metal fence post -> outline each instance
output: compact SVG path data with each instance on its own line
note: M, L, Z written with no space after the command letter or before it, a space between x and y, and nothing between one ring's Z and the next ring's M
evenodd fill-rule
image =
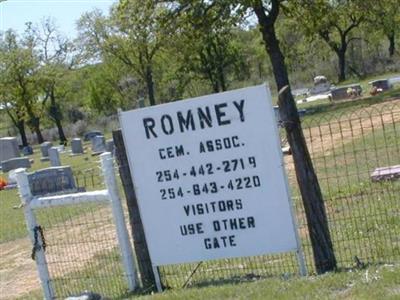
M135 262L133 255L128 233L125 222L123 210L121 203L114 172L113 164L113 160L111 153L107 152L100 155L101 163L102 168L105 182L111 202L113 216L117 231L118 240L121 250L124 267L127 278L129 289L130 291L134 291L136 287L137 277Z
M37 227L37 222L33 211L31 207L30 208L30 203L33 197L31 191L29 184L27 173L24 169L18 169L16 172L16 178L24 211L25 217L26 222L29 234L33 247L35 247L34 258L36 263L39 276L44 294L46 300L50 300L55 298L54 290L51 282L47 263L44 251L43 245L43 241L41 235L37 233L35 235L35 231Z

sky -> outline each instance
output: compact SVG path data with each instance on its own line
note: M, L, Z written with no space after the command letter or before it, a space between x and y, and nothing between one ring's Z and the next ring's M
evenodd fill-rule
M0 2L0 29L2 32L11 28L22 34L25 28L25 23L30 22L34 24L39 24L44 18L51 17L55 22L58 28L62 33L70 38L74 38L77 34L76 29L76 22L82 14L97 8L107 14L112 4L117 2L117 0L8 0L4 2Z

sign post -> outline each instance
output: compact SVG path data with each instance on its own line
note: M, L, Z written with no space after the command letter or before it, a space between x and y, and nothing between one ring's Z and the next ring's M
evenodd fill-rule
M147 242L153 266L201 261L215 259L249 256L295 251L301 253L300 244L295 226L274 113L268 88L264 85L120 113L120 121L128 158Z

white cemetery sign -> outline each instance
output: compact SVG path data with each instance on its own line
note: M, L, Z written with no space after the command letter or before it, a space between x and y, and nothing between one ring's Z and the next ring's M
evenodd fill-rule
M151 258L153 266L223 258L249 256L299 250L298 238L292 213L279 139L269 89L263 85L120 113L122 130Z

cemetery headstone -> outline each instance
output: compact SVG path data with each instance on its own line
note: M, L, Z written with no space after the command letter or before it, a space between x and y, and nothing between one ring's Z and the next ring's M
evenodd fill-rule
M105 140L104 136L96 136L91 140L92 142L92 149L93 155L97 155L102 153L105 152Z
M371 85L376 88L380 90L378 91L385 91L390 89L391 87L391 85L388 79L379 79L381 80L377 80L370 82Z
M72 138L71 145L72 155L78 155L83 154L83 150L82 141L80 138L74 138L73 140Z
M40 146L42 157L41 156L41 161L45 161L49 160L49 155L48 150L53 146L51 142L45 142L40 145Z
M60 158L58 149L54 147L53 147L49 149L48 152L51 165L51 166L55 167L56 166L61 166Z
M33 149L32 147L28 145L28 146L23 147L22 150L23 155L27 156L28 155L32 155L33 153Z
M67 166L63 166L59 167L53 167L42 169L32 173L28 174L28 178L31 189L32 195L35 196L50 194L66 192L76 192L78 191L76 186L71 167Z
M12 158L1 162L2 171L4 172L8 172L8 171L20 168L30 168L31 166L31 162L30 164L29 158L22 157L18 157L16 158Z
M332 100L338 100L349 99L355 96L357 96L361 95L362 91L362 89L360 85L358 84L351 84L353 85L349 85L337 87L331 90ZM349 90L354 91L351 93L349 93Z
M112 155L114 152L114 141L113 139L109 139L106 141L105 148L106 151L111 153Z
M56 145L58 146L53 146L53 148L57 149L58 152L61 153L65 152L65 146L63 145Z
M13 158L19 157L20 155L18 145L17 138L13 137L2 137L4 138L0 138L0 162Z
M99 131L91 131L84 134L84 139L85 141L89 141L93 139L94 137L99 136L103 136L103 134Z
M372 181L375 182L383 181L388 180L396 180L400 179L400 165L393 165L393 166L377 168L374 170L370 176Z
M314 85L311 89L310 87L309 94L311 95L315 95L323 93L329 91L331 87L331 85L330 83L325 76L323 76L319 75L321 76L316 76L314 79Z

